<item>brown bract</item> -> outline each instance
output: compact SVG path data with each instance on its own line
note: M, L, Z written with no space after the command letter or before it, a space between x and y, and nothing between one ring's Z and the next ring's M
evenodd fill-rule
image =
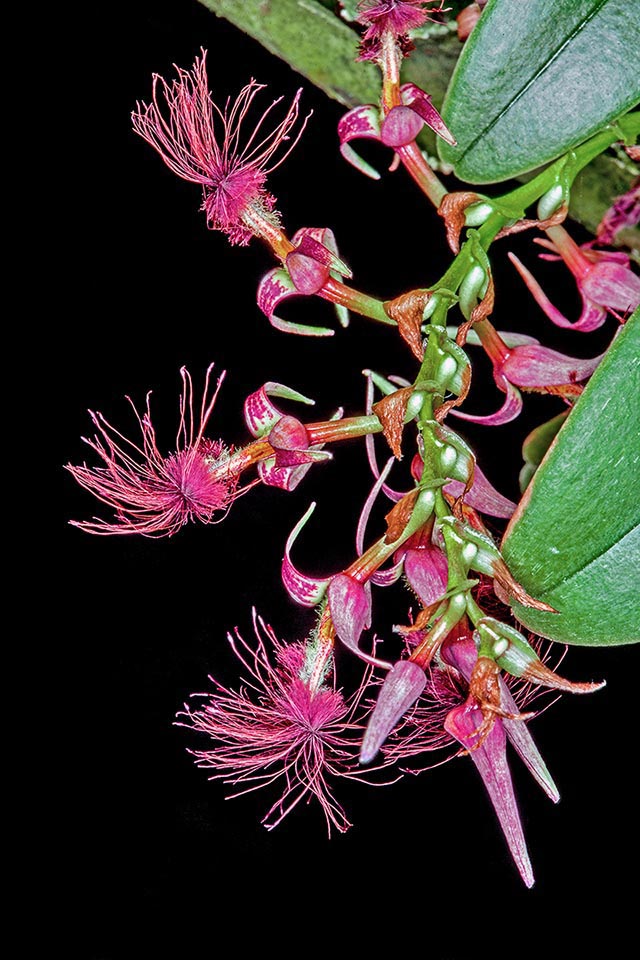
M443 422L450 410L460 405L466 398L470 389L471 379L471 371L470 367L466 367L462 373L462 388L458 397L455 397L441 404L434 412L434 419L439 422Z
M425 355L421 330L424 309L431 296L431 292L427 290L414 290L385 303L385 311L398 325L399 333L408 345L416 358L421 361Z
M461 347L465 345L469 330L473 324L485 319L492 314L495 301L495 289L491 272L489 273L487 290L485 296L476 306L472 311L469 319L459 326L456 336L456 343Z
M373 411L381 422L383 434L396 458L402 459L401 443L404 425L404 419L408 402L413 392L413 387L405 387L382 399L372 406Z
M568 214L568 206L563 204L548 218L543 220L531 219L522 219L507 227L503 227L496 236L495 240L533 228L538 228L544 230L562 223L566 218Z
M501 600L504 595L510 599L514 599L521 604L528 607L539 610L554 613L558 612L553 607L548 604L533 598L528 594L522 585L515 580L503 560L498 560L495 564L493 573L494 577L494 584L502 591L496 590L497 595Z
M497 716L508 720L526 720L532 717L533 713L510 713L504 710L501 705L500 668L490 657L480 656L474 666L469 685L469 697L476 701L482 713L483 721L475 733L478 739L471 748L472 752L482 746L492 729Z
M413 511L414 505L420 491L416 488L403 497L389 512L385 518L387 525L387 531L385 537L385 543L392 543L400 538L405 529Z
M467 207L481 199L476 193L469 191L459 191L445 194L441 202L437 212L445 221L447 240L452 251L457 254L460 249L459 239L461 231L465 225L465 211Z

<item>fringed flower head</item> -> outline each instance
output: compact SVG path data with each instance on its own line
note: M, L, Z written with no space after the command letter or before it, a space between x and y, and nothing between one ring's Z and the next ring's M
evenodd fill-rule
M224 375L219 376L214 392L210 394L211 365L207 371L198 424L194 416L194 393L191 377L185 367L181 369L183 387L180 402L180 417L174 452L165 457L159 452L150 410L150 392L147 396L145 412L141 415L128 397L138 422L142 437L141 446L126 438L99 413L89 412L98 432L93 439L82 438L100 457L105 467L66 466L79 484L117 512L113 522L96 519L84 522L71 521L73 525L94 534L141 534L155 537L172 535L191 519L209 523L222 518L236 495L238 475L228 468L228 452L222 442L204 438L204 432L212 412Z
M203 190L202 210L206 212L209 228L225 232L232 243L246 245L253 235L260 235L260 223L265 221L278 225L278 214L274 212L275 198L268 193L265 186L267 175L282 163L296 144L306 124L306 119L290 144L290 133L298 118L300 90L296 94L283 119L267 133L263 128L268 116L281 99L274 100L255 124L245 132L243 127L255 96L265 86L253 80L243 88L233 104L229 99L221 110L209 94L205 50L189 72L176 66L178 77L171 84L154 74L152 104L139 103L132 115L133 129L157 150L167 166L182 179L201 185ZM280 157L275 156L284 143L288 145ZM166 104L166 117L159 102L162 97Z
M443 12L443 2L436 5L425 0L361 0L358 9L358 22L366 27L362 40L360 59L374 59L379 55L381 42L385 34L395 37L401 44L404 52L410 51L412 46L407 35L410 31L420 27L431 18L431 14Z
M355 720L368 675L354 695L347 699L328 682L332 672L332 661L319 637L305 643L286 644L278 640L273 631L254 611L255 646L247 643L238 632L228 637L231 647L246 671L243 685L237 690L228 689L211 678L216 688L211 694L197 694L206 701L200 709L186 708L178 714L178 724L204 733L213 740L212 748L191 751L200 767L213 771L211 779L220 779L239 788L235 797L274 784L280 785L281 794L262 820L267 829L274 829L303 799L308 803L315 799L321 806L330 833L332 825L343 833L351 825L332 792L329 780L336 777L357 776L358 727Z

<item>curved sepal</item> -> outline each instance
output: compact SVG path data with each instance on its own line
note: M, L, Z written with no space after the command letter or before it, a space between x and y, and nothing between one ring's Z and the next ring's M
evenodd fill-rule
M272 397L280 398L302 403L308 405L314 405L315 401L281 383L268 381L256 391L247 397L244 404L244 417L246 425L253 437L258 438L267 435L283 415L271 401Z
M301 295L288 272L281 268L274 268L264 275L259 284L257 296L258 305L273 327L283 332L305 336L333 336L335 331L327 328L300 324L283 320L275 315L275 311L279 304L292 297Z
M284 558L282 562L281 575L285 588L294 601L304 606L311 607L315 606L324 598L330 578L311 577L302 573L293 565L290 555L292 547L300 532L306 524L315 509L316 505L314 501L300 520L294 527L286 541Z
M338 125L338 133L340 144L340 151L344 159L365 175L373 179L380 179L380 174L357 154L349 144L351 140L360 138L377 140L381 140L380 119L378 108L372 105L363 105L353 109L343 116Z

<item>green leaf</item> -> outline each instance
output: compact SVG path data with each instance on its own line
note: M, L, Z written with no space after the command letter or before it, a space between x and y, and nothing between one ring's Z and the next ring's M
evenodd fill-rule
M559 612L551 614L512 603L517 620L538 634L567 644L610 645L640 641L640 593L638 589L640 550L640 308L620 332L581 395L536 472L506 532L502 546L503 555L513 575L531 595L552 605Z
M457 147L439 144L441 158L453 167L458 178L475 183L492 183L519 175L552 160L582 142L631 108L640 98L640 71L637 64L640 47L640 3L620 0L490 0L459 58L442 110L444 120L457 139Z
M359 36L352 28L315 0L279 0L272 2L261 0L200 0L214 13L225 18L259 41L268 50L284 60L332 97L348 106L377 101L380 89L380 77L378 69L370 62L356 64ZM246 73L252 74L249 65Z
M521 492L525 490L543 459L551 443L566 419L569 411L564 411L548 421L541 424L528 434L524 441L522 449L524 464L520 472L519 481Z

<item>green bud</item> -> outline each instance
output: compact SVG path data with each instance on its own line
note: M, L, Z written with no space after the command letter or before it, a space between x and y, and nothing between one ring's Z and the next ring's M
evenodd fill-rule
M494 660L501 669L516 677L521 677L530 665L539 661L537 654L519 631L491 617L484 617L476 623L476 632L479 639L479 655L488 657Z
M488 284L488 275L486 271L478 262L470 267L462 282L459 289L459 297L460 309L467 320L469 318L478 301L485 295Z
M493 207L489 202L481 201L469 205L465 210L465 224L469 227L478 227L485 223L488 218L493 212Z

